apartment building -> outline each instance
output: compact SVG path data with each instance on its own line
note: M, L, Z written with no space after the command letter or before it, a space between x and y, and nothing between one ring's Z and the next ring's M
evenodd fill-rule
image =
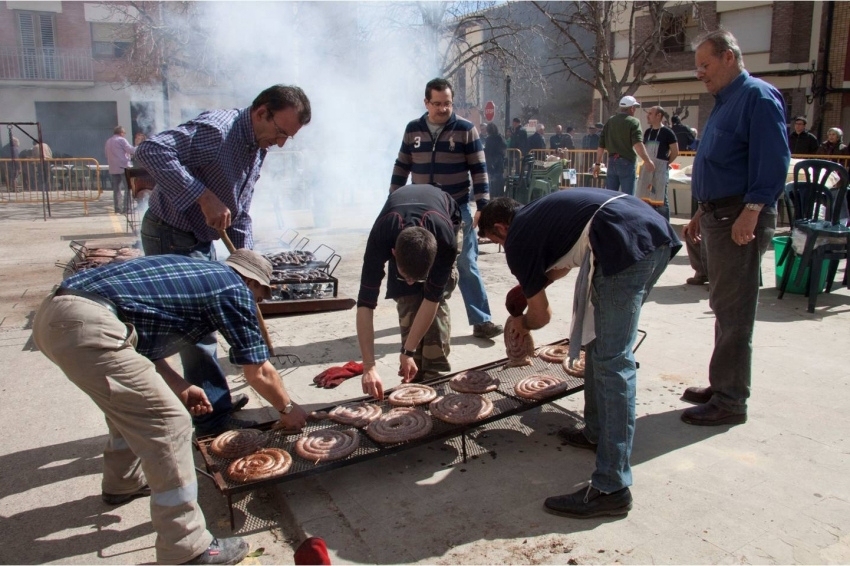
M740 44L747 70L778 88L785 97L789 123L794 116L803 115L808 118L809 128L822 140L828 128L838 126L850 133L850 44L847 39L850 28L850 2L781 2L721 1L715 2L680 3L671 7L671 16L665 24L670 32L663 53L656 58L647 76L647 83L634 94L645 106L659 104L682 115L686 124L700 130L714 105L714 99L693 75L694 60L691 42L703 30L722 26L734 33ZM625 68L624 52L629 30L624 23L613 24L614 58L620 71ZM650 25L646 17L637 19L635 32L639 34ZM599 101L597 92L593 111L602 119Z
M44 139L56 156L92 157L104 162L103 146L117 124L124 125L131 140L136 133L151 134L195 115L201 110L230 100L228 93L206 86L175 89L169 96L170 124L165 124L163 83L153 77L149 86L130 86L122 73L121 60L133 40L134 24L127 16L127 9L114 9L119 3L40 1L7 1L0 3L0 122L40 122ZM16 130L22 149L28 149L32 142ZM3 128L1 145L8 144L9 131ZM26 131L35 136L35 127L27 127Z

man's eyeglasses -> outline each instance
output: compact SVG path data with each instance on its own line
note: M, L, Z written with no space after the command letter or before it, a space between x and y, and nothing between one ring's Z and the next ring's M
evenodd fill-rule
M446 102L439 102L429 101L428 103L436 108L451 108L454 104L450 101Z
M408 284L409 285L420 283L425 283L427 279L420 279L409 281L405 278L401 276L397 276L397 280Z
M278 138L284 138L289 139L287 138L292 137L286 132L278 126L274 118L274 115L272 115L271 120L276 130L277 135L275 136Z

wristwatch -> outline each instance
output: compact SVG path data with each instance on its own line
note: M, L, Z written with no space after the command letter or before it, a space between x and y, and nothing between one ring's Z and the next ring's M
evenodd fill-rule
M762 210L765 205L764 204L756 203L747 203L745 206L746 209L759 212Z
M404 345L402 345L400 351L401 354L409 357L413 357L415 353L415 351L405 349Z
M279 409L279 413L283 415L287 415L292 411L294 406L291 400L290 401L283 409Z

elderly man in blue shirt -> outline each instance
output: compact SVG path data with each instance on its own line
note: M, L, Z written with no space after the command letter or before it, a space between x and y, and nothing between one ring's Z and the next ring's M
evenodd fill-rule
M281 428L302 429L307 416L287 393L272 363L259 327L255 299L270 296L271 263L257 253L244 249L235 251L224 264L174 255L146 257L84 271L65 280L59 289L44 300L33 322L33 339L42 353L61 368L71 382L87 394L104 414L109 434L103 456L102 500L113 507L149 495L152 526L157 535L155 545L157 562L169 564L235 564L246 556L249 544L240 537L216 539L208 530L197 500L198 487L194 466L190 415L202 415L213 409L203 390L186 382L168 363L166 358L213 331L220 331L231 346L231 358L243 367L247 382L281 413Z
M274 145L281 147L311 120L311 105L303 90L295 86L274 85L259 94L250 107L206 112L176 128L159 133L138 146L135 157L157 182L141 227L141 239L146 255L177 254L215 260L215 251L212 242L219 238L219 230L225 230L236 248L253 248L252 222L249 213L255 184L268 148ZM198 434L212 434L250 423L229 418L230 413L244 406L248 398L232 399L224 373L217 361L215 336L210 334L197 343L186 347L180 353L187 381L203 388L213 406L213 413L193 417Z
M761 259L772 239L776 224L776 202L784 186L790 159L786 137L784 100L779 91L768 83L753 77L745 70L741 51L734 36L729 31L719 30L707 34L695 43L696 76L715 97L716 103L703 130L703 136L693 164L692 191L699 204L698 210L682 234L694 244L704 239L709 286L709 301L716 318L714 348L709 367L709 387L690 387L682 398L697 405L682 412L682 421L695 425L730 425L746 423L747 417L747 400L750 395L753 333L758 297Z

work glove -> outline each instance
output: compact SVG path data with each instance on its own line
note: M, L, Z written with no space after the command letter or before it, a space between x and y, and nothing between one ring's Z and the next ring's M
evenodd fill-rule
M317 375L313 380L314 384L321 388L334 388L341 384L345 380L363 373L363 364L355 361L349 361L344 365L330 368Z
M528 305L527 301L523 293L520 285L516 285L507 293L505 303L506 308L511 316L518 317L523 314Z

